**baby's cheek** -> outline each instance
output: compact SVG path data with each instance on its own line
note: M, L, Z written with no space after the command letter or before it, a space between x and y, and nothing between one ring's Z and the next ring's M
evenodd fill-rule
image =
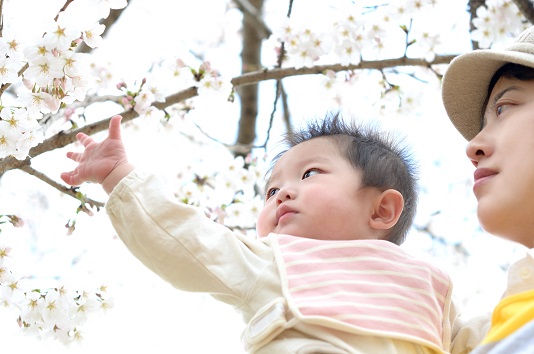
M266 205L262 210L259 215L256 224L256 232L258 237L264 237L268 235L272 230L274 226L273 221L274 223L274 218L273 218L269 216L273 213L269 213L269 209Z

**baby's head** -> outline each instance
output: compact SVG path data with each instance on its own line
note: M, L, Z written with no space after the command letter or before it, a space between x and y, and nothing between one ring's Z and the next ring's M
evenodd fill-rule
M325 119L308 122L305 128L286 134L284 141L287 148L273 159L266 189L266 201L257 223L258 236L266 236L269 232L290 234L296 236L319 239L343 240L356 239L385 239L399 245L403 242L414 218L417 200L417 188L415 166L408 153L391 136L370 127L365 127L343 121L338 114L330 114Z

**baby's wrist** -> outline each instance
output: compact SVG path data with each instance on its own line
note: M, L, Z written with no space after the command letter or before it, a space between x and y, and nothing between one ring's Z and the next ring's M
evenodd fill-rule
M135 166L129 163L124 164L120 165L113 169L104 179L101 184L104 190L108 194L110 194L118 183L131 172L135 169Z

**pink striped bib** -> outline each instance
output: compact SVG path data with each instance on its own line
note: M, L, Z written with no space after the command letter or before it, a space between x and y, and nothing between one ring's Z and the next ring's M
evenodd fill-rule
M303 321L348 332L369 335L385 336L415 342L438 349L443 347L450 337L449 310L450 294L452 286L448 275L435 266L415 258L395 244L380 240L326 241L283 235L270 235L282 281L283 292L294 315Z

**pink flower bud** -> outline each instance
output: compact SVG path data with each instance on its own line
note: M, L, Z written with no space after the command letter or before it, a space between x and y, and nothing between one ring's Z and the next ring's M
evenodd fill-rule
M23 84L28 90L32 90L34 85L35 84L31 81L27 79L23 78L22 80Z

